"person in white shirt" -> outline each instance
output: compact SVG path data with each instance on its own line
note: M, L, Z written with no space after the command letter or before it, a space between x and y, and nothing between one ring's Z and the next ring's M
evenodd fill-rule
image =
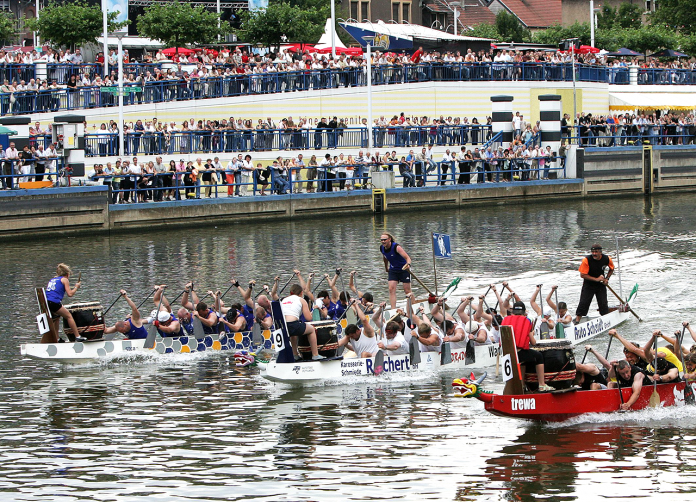
M384 334L386 338L377 343L377 345L380 349L385 350L388 356L400 355L409 353L409 347L403 334L399 330L399 326L396 322L392 321L387 323Z
M339 347L348 345L350 349L354 351L358 357L364 358L373 357L379 349L375 336L375 332L366 317L363 311L354 304L349 307L353 309L363 326L362 329L355 324L348 325L344 331L344 337L338 341Z
M424 313L421 319L416 312L412 315L412 322L417 325L417 329L412 331L412 335L419 341L419 347L421 352L435 352L439 351L443 340L443 336L441 331L437 327L433 325Z
M312 317L309 307L305 299L301 297L302 293L302 287L298 284L293 284L290 288L290 295L281 301L281 306L296 361L301 359L298 349L300 335L306 335L308 339L312 355L312 360L320 360L325 358L318 354L316 330L312 325L300 320L301 316L307 319L311 319Z
M10 142L9 147L5 151L5 157L6 161L3 164L3 176L9 176L15 174L15 166L19 159L19 153L15 146L15 142ZM5 189L9 188L10 189L14 188L13 178L9 177L3 177L3 188Z
M451 167L453 173L454 171L454 164L455 156L452 155L450 150L448 148L442 158L440 166L441 172L441 178L438 184L442 186L446 184L447 174Z

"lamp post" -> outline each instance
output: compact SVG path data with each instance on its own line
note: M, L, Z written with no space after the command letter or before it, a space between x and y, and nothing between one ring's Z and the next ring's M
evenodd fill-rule
M123 96L123 52L122 39L125 33L118 31L116 35L118 39L118 106L119 128L119 151L120 155L125 156L124 125Z
M595 43L595 33L594 12L594 0L590 0L589 5L590 3L590 17L591 39L591 47L594 47Z
M450 2L450 4L453 8L454 18L454 35L457 36L458 32L458 7L462 4L458 1L453 1L455 2Z
M103 76L106 80L109 74L108 71L108 12L106 2L106 0L102 0L103 24L103 43L104 65L103 64L104 71Z
M332 57L335 61L336 57L336 45L335 40L336 36L335 29L335 0L331 0L331 41Z
M40 0L36 0L36 4L35 15L37 21L39 20ZM34 39L33 44L34 42L34 49L39 43L39 36L35 30L34 32Z
M371 64L371 46L369 42L366 44L367 54L367 97L368 119L368 150L372 150L373 146L373 142L372 99L372 87Z

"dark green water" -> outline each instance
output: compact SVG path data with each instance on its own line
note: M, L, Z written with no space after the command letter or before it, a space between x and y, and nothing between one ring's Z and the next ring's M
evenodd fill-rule
M696 248L694 195L681 195L645 200L641 198L515 206L501 204L450 212L415 211L378 219L350 216L267 224L252 223L196 230L160 229L127 236L46 240L0 245L2 305L0 363L3 384L0 402L0 500L375 500L585 500L591 497L662 499L694 491L696 421L690 408L654 410L623 415L590 416L553 426L497 418L484 412L480 402L451 397L450 382L457 374L432 375L419 379L398 377L299 390L266 382L255 371L238 370L229 354L121 360L74 368L21 359L18 344L36 341L34 286L44 286L61 260L82 273L83 288L73 301L99 301L108 306L123 286L136 299L144 298L154 284L165 283L176 292L190 279L201 289L226 288L231 277L267 283L279 272L286 279L293 267L327 274L338 266L358 270L358 286L386 300L388 291L377 239L384 230L392 232L411 255L418 277L432 285L431 231L452 235L455 258L437 265L440 284L462 276L458 294L483 292L490 281L508 279L519 294L528 300L536 283L559 284L560 297L574 309L581 286L576 268L592 242L599 241L614 255L614 235L620 240L623 294L638 281L641 290L634 307L646 321L628 321L620 329L628 338L643 341L655 327L672 332L682 320L695 320L692 295ZM126 314L125 304L119 302L109 317L112 322ZM605 349L607 339L595 339L591 342ZM495 390L501 383L492 379L486 386Z

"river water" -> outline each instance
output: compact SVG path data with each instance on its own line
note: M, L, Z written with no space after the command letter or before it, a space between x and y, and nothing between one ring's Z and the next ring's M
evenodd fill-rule
M619 415L587 416L557 425L542 425L491 416L478 401L452 397L451 380L459 374L432 374L416 379L400 376L299 389L263 381L257 370L237 369L230 354L165 356L115 360L76 368L21 359L18 344L36 341L34 287L46 284L58 262L64 261L82 274L83 288L73 301L97 301L109 306L122 286L137 300L144 298L154 284L165 282L177 293L188 280L195 280L198 289L225 288L231 276L267 282L278 272L286 280L292 267L329 273L337 266L358 270L357 286L384 300L388 296L378 241L381 231L390 230L412 256L415 271L424 282L433 285L430 231L450 233L455 258L437 264L440 284L462 277L458 293L482 293L489 282L505 279L527 300L536 283L559 284L559 299L574 309L581 286L576 267L596 240L615 258L615 235L620 240L623 295L638 281L641 288L634 307L645 321L629 320L619 330L630 339L643 342L654 328L673 333L681 320L693 320L692 286L696 256L694 195L686 195L559 202L523 206L498 204L455 211L416 211L376 219L348 214L324 219L263 224L238 222L214 228L160 229L126 236L54 239L0 245L0 261L6 268L2 279L0 369L3 383L0 400L0 500L312 500L584 500L590 497L661 499L694 491L696 417L689 408L651 410ZM118 303L109 316L111 322L127 314L124 302ZM503 383L491 376L484 387L499 390ZM601 337L591 341L603 351L608 339ZM611 355L618 357L621 349L611 346Z

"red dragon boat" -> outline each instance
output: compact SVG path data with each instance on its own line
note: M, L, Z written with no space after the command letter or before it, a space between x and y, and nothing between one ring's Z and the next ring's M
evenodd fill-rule
M452 383L456 396L465 397L473 397L483 402L487 411L500 416L551 422L557 422L588 413L605 413L618 412L623 402L628 402L633 393L632 387L624 387L620 389L582 390L572 385L575 377L575 363L572 348L557 341L540 341L534 348L541 352L544 360L545 381L556 389L549 392L533 392L537 388L535 375L526 375L525 382L517 360L517 352L512 326L501 326L501 333L503 377L505 388L501 395L483 390L480 386L486 377L486 373L477 379L472 372L471 378L457 378ZM659 396L659 407L684 405L685 382L680 381L650 385L644 385L636 402L631 406L630 410L640 410L651 406L651 397L655 390ZM655 399L652 406L658 404ZM525 392L525 388L533 390Z
M486 410L499 416L550 422L557 422L588 413L607 413L618 412L622 402L619 389L593 390L581 390L577 388L562 389L551 392L503 395L485 391L480 386L486 376L485 372L479 379L458 378L452 384L456 395L462 397L473 397L483 402ZM684 391L685 383L682 381L674 383L664 383L656 385L656 390L659 395L661 407L684 405ZM638 399L630 410L640 410L650 407L650 398L653 391L653 385L644 385ZM623 402L629 401L633 388L625 387L621 389L623 396Z

